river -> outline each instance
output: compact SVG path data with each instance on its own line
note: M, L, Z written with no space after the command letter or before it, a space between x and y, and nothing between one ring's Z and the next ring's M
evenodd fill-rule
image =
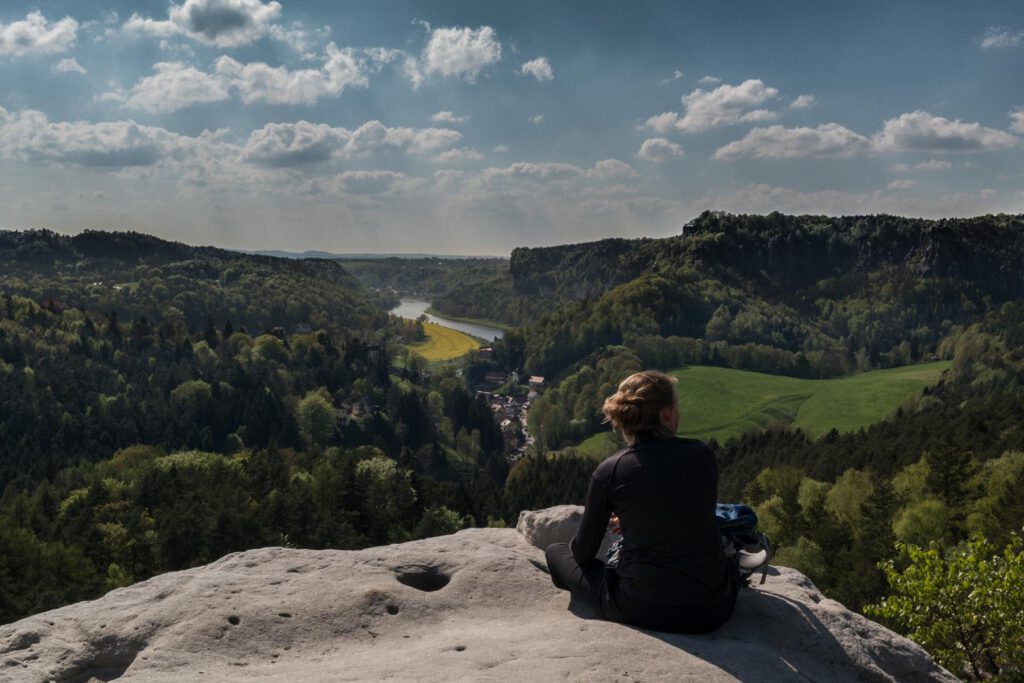
M430 307L430 302L414 299L402 298L398 306L388 312L391 314L412 320L418 319L421 315L426 315L426 319L430 322L456 330L489 341L495 338L502 338L504 333L502 329L481 324L458 321L427 313L426 309Z

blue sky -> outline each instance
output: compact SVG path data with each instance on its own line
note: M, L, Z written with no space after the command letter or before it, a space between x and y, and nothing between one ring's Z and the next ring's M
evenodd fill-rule
M894 214L933 217L1024 211L1024 4L1017 2L726 2L323 2L228 0L121 3L71 2L3 3L0 21L0 228L47 227L68 233L90 228L135 229L186 242L255 249L506 254L514 247L576 242L615 236L668 236L704 209L759 213Z

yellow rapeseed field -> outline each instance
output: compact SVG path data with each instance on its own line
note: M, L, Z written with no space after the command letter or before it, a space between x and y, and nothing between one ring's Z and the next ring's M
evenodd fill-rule
M472 337L463 333L434 323L424 322L423 326L427 337L426 341L408 345L408 349L432 362L454 359L460 357L469 351L479 347L479 343Z

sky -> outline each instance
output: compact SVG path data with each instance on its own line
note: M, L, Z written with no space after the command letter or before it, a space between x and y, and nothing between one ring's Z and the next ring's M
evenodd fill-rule
M334 3L293 0L183 0L170 2L6 1L0 7L0 229L131 229L193 244L260 250L507 255L514 248L627 237L672 235L703 210L837 215L886 213L929 218L1024 212L1024 2L1010 1L695 2L352 0Z

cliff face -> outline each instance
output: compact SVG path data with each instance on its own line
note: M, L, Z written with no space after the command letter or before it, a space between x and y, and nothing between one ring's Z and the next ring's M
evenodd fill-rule
M1024 285L1019 273L1024 265L1024 216L980 216L975 218L931 220L882 215L832 217L773 214L754 216L706 212L684 227L681 236L655 239L608 239L589 243L536 248L518 248L512 251L509 268L514 290L520 294L559 295L568 299L593 298L644 273L663 271L666 264L693 263L702 274L755 282L784 296L789 290L806 288L823 279L900 267L917 277L949 278L976 287L999 300L1021 297Z
M210 565L165 575L108 594L99 600L72 605L0 627L0 681L83 681L279 680L302 681L379 680L673 680L729 681L734 680L955 680L914 644L824 598L804 576L785 567L772 570L765 585L743 590L734 618L717 632L704 636L672 635L606 622L551 585L538 544L567 539L574 530L580 509L567 506L522 515L519 529L470 529L451 536L358 551L320 551L268 548L229 555Z

